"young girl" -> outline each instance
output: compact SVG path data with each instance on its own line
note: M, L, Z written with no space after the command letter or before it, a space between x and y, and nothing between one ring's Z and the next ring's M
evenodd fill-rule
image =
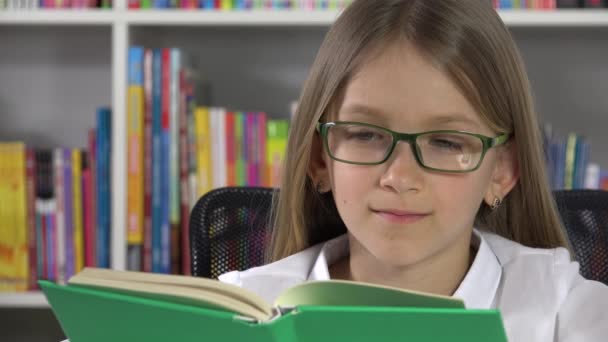
M605 341L608 337L608 287L580 277L577 264L570 259L568 244L546 178L538 125L523 64L511 36L488 0L357 0L344 12L328 33L306 82L291 129L282 187L275 209L275 221L269 265L222 275L220 280L248 288L271 300L288 287L311 280L341 279L366 282L463 298L467 308L499 308L510 341Z

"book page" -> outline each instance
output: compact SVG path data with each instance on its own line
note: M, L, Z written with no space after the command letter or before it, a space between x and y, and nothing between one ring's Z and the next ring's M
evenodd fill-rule
M93 268L86 268L70 279L69 284L90 286L128 291L132 293L142 293L162 295L168 295L165 297L175 297L181 303L189 304L188 300L209 304L258 319L264 319L272 316L273 311L270 305L254 293L234 285L222 283L211 279L172 275L145 273L141 272L121 271Z
M292 307L300 305L331 306L374 306L397 307L444 308L464 308L464 301L456 298L406 290L371 284L346 281L333 280L331 281L318 281L301 284L285 290L275 301L275 305L282 307Z

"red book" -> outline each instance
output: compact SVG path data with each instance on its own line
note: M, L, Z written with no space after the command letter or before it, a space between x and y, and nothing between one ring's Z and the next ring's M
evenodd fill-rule
M36 233L36 210L35 206L36 196L36 163L35 152L32 148L27 148L26 153L26 202L27 218L26 218L28 242L28 259L29 269L28 290L34 290L38 289L37 280L37 274Z
M180 197L181 223L181 273L185 275L190 275L189 221L189 163L187 123L188 115L188 86L184 70L180 70L180 102L179 125L179 162L180 188L181 192Z
M140 0L128 0L128 8L131 9L139 9L140 7Z
M152 272L152 109L152 92L153 80L152 60L153 54L151 49L146 49L144 53L144 224L143 228L144 234L144 241L142 257L143 272Z

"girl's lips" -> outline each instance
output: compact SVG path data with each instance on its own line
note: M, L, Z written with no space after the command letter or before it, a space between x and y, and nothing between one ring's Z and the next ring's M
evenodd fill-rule
M408 224L416 222L428 216L430 214L424 213L418 213L405 211L395 210L373 210L374 213L386 220L392 223Z

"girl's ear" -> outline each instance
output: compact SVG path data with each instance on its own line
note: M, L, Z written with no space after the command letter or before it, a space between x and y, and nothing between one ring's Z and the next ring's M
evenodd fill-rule
M318 192L323 192L329 191L330 184L329 179L330 181L327 159L322 144L320 133L315 132L312 143L310 155L310 161L308 170L308 174Z
M502 147L497 149L496 154L497 158L488 189L484 198L485 202L491 207L500 203L516 185L519 179L520 174L519 165L517 157L517 147L516 142L512 140ZM499 203L495 203L497 199Z

